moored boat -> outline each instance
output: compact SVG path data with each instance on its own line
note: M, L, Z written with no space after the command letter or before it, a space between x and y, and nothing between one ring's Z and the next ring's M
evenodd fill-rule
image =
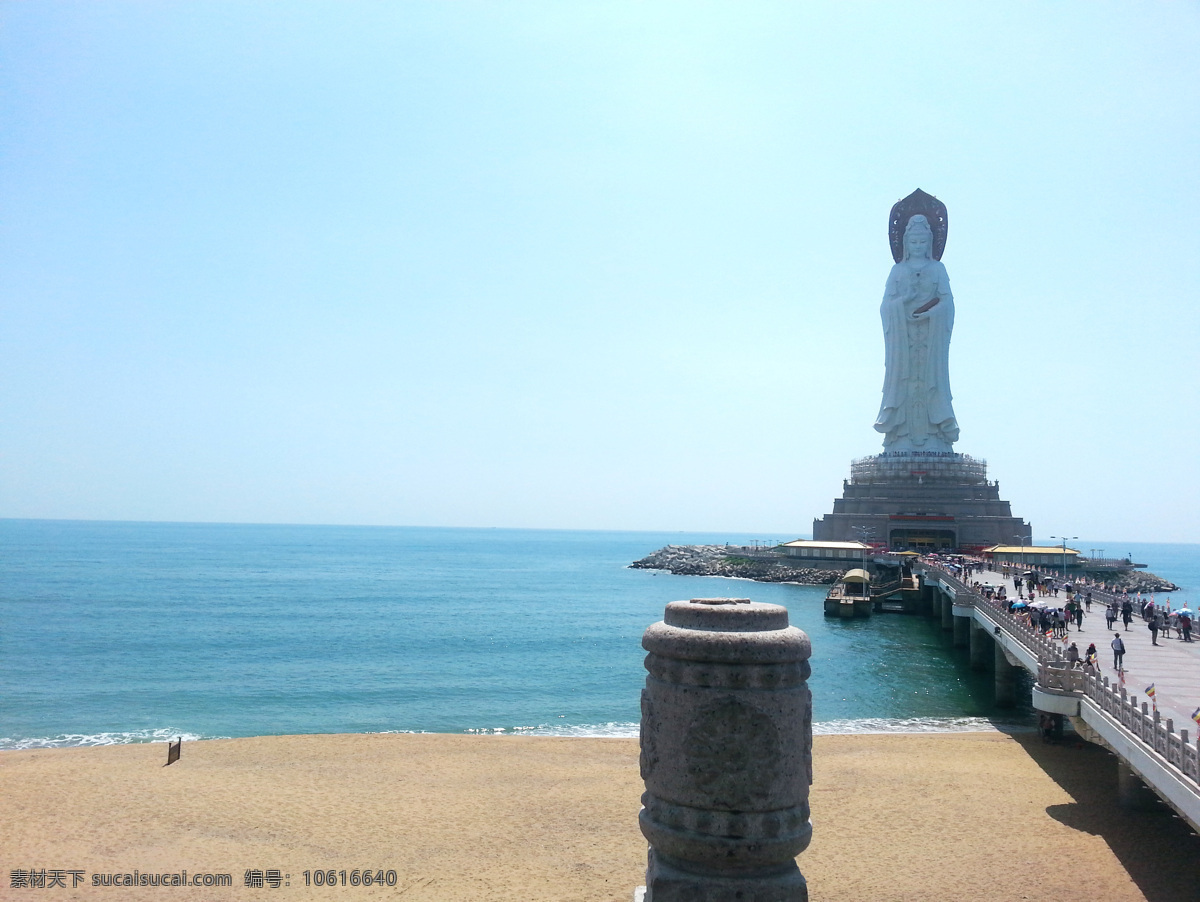
M857 568L846 572L839 581L832 586L825 600L824 611L826 615L847 618L858 616L870 616L873 609L870 585L870 575L865 569Z

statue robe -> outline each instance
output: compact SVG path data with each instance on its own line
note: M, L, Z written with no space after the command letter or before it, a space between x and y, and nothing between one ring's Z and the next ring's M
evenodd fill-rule
M885 435L885 451L951 451L959 432L953 411L948 368L949 347L954 317L953 300L945 267L940 261L930 260L919 272L906 260L893 266L886 287L881 310L885 339L885 378L882 403L874 428ZM935 297L939 302L928 311L915 317L911 314Z

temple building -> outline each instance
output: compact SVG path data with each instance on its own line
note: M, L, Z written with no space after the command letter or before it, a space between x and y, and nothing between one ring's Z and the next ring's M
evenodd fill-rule
M1027 545L996 545L983 550L982 555L988 561L1028 566L1071 569L1079 566L1081 559L1080 552L1074 549L1057 546L1033 546Z
M1000 498L998 482L988 481L986 461L955 453L942 452L934 456L887 452L852 462L850 479L843 482L843 496L834 500L832 512L814 520L813 537L816 542L860 541L886 545L892 550L943 551L952 549L979 551L990 546L1017 544L1031 536L1031 525L1011 513L1010 503Z
M872 547L859 541L821 541L797 540L780 546L786 556L814 562L846 562L860 559L864 555L869 555L873 553Z

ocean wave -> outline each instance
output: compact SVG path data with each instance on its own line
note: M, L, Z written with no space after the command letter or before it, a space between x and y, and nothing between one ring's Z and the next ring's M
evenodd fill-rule
M60 734L56 736L18 739L8 738L0 738L0 750L16 750L46 748L93 747L128 744L137 744L174 741L179 738L189 742L204 739L224 738L226 737L205 736L169 729L156 729L119 732L106 732L91 734Z
M469 728L462 732L477 735L517 735L550 736L578 738L635 738L639 736L640 725L636 722L610 722L599 724L563 724L559 725L547 724L532 726L499 727L493 728Z
M1003 719L976 717L918 717L914 718L874 718L819 721L813 723L813 735L856 735L904 733L917 734L975 732L1021 733L1035 731L1032 723L1021 718ZM543 725L466 729L466 733L476 735L523 735L589 738L638 738L640 726L636 721L624 723Z
M916 718L874 718L822 721L813 723L813 735L844 735L867 734L990 732L1018 733L1033 732L1035 728L1032 723L1021 719L1001 719L976 717L920 717Z
M920 717L916 718L876 718L818 721L813 723L813 735L918 734L980 732L1025 733L1035 731L1032 722L1018 718L1000 719L977 717ZM229 737L207 736L166 729L89 734L61 734L56 736L20 739L0 738L0 750L14 750L48 748L89 747L173 741L180 737L188 742ZM549 724L470 728L460 731L470 735L544 736L566 738L606 738L637 739L641 725L636 722L608 722L596 724ZM383 730L374 732L390 734L425 734L430 731L414 730Z

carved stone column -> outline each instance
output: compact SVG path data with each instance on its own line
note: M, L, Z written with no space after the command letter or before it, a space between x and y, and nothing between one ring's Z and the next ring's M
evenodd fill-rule
M811 779L811 694L807 685L811 647L805 632L789 626L786 608L742 599L695 599L667 604L664 620L649 627L643 637L648 675L642 698L640 770L646 786L639 826L650 843L646 902L808 902L807 887L794 859L809 844L811 833L808 798Z

